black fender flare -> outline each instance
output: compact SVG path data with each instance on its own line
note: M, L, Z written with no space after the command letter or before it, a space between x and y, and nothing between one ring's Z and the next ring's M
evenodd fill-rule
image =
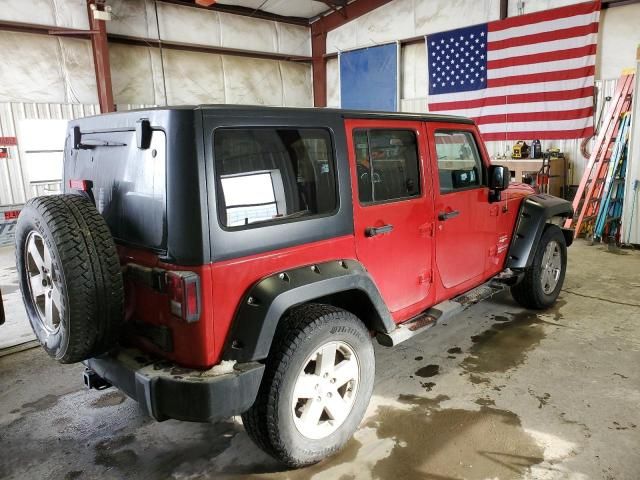
M546 194L534 194L527 197L522 201L511 242L507 258L506 267L513 269L524 269L531 265L540 239L549 220L554 217L568 218L573 216L573 207L569 201ZM573 230L562 228L567 245L571 245L573 238Z
M243 362L263 360L267 357L278 323L285 312L292 307L318 299L350 290L356 290L367 295L373 306L373 317L369 325L373 330L387 333L395 329L395 324L374 282L361 264L353 260L336 260L279 272L264 278L252 286L245 295L237 310L223 350L222 359Z

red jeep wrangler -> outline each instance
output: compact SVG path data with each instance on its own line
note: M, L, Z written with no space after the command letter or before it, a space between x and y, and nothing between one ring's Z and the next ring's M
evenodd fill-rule
M536 193L526 184L509 184L509 170L491 163L473 121L449 116L330 110L220 106L140 110L92 117L70 122L64 156L65 195L35 198L24 207L17 224L16 247L22 293L33 329L48 354L62 363L85 362L85 385L96 388L116 386L138 402L157 420L209 421L241 414L246 430L261 448L290 466L308 465L336 452L350 438L363 417L373 390L375 363L372 339L392 347L508 287L523 306L540 310L554 304L565 278L566 246L572 242L572 232L559 227L572 213L570 202Z

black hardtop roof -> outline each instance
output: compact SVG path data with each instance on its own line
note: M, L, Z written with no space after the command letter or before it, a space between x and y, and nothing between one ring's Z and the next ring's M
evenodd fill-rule
M201 105L193 108L203 110L205 115L210 113L217 115L226 112L236 114L241 114L254 115L258 114L269 115L270 113L279 114L285 113L292 115L300 114L309 115L309 113L315 111L330 114L340 115L344 118L383 119L409 120L420 121L446 122L470 124L474 124L472 120L466 117L427 113L388 112L378 111L359 110L328 108L304 107L279 107L263 106L241 105L214 104L212 105Z
M474 123L471 119L459 116L425 113L390 112L310 107L282 107L247 105L217 104L206 104L202 105L192 105L157 107L115 112L95 117L112 116L140 112L153 111L157 112L170 111L201 110L205 116L233 115L238 116L274 116L286 115L294 118L298 115L310 116L310 114L335 115L345 118L364 119L386 119L434 122L443 122L469 124Z

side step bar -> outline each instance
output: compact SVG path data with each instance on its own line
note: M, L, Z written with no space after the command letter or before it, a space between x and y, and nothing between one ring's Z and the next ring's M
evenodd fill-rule
M451 300L447 300L435 305L416 317L400 324L392 331L388 333L378 333L376 337L381 345L389 347L395 346L429 329L438 323L448 320L480 301L485 300L506 289L512 284L513 277L507 273L507 275L501 275Z

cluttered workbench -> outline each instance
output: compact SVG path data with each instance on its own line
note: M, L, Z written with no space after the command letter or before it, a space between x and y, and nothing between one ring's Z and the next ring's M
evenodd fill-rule
M541 192L548 193L563 198L567 198L568 184L568 161L563 152L556 148L549 148L543 152L540 141L536 140L530 145L523 141L518 141L514 145L510 156L505 155L497 160L511 171L511 180L515 182L522 182L532 185Z

